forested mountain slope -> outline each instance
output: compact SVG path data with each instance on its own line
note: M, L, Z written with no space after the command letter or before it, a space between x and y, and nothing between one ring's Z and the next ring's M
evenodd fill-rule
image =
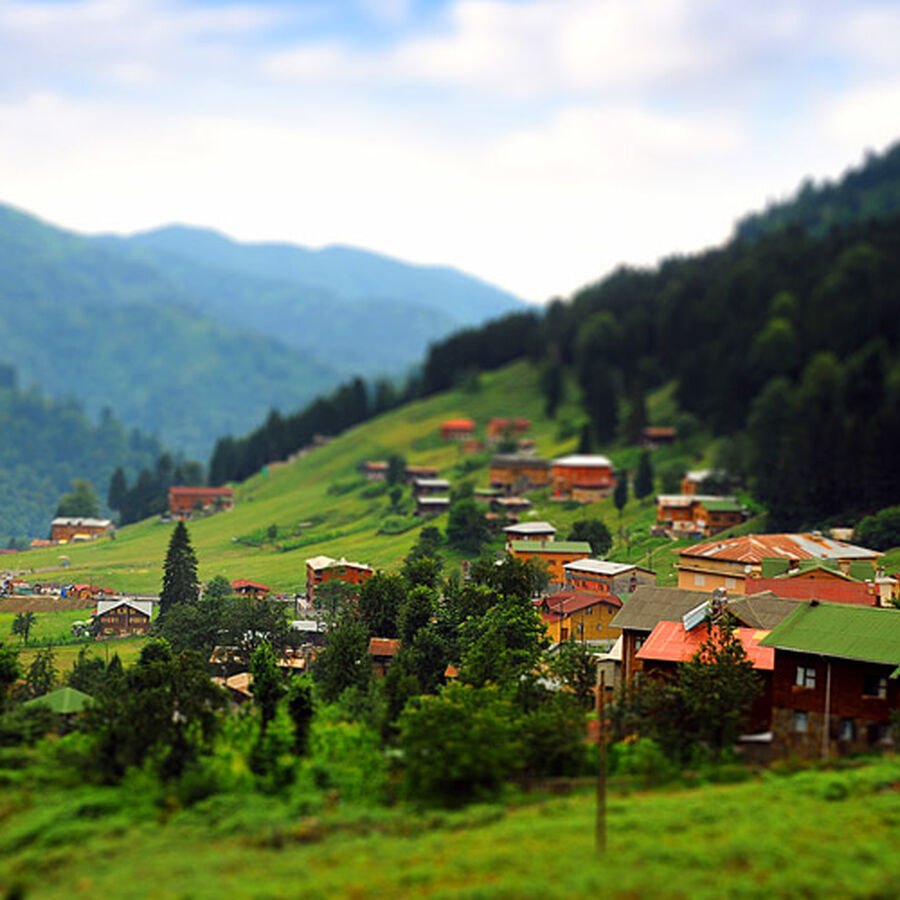
M105 410L94 425L76 402L51 400L36 389L20 390L14 385L14 373L3 365L0 392L0 536L4 543L11 537L21 540L49 536L50 524L61 495L69 491L73 479L87 479L92 483L102 504L112 472L120 465L129 477L134 477L141 468L153 468L162 450L157 440L135 429L129 433L109 410Z
M325 363L295 352L282 343L248 329L225 325L195 309L190 296L155 266L113 251L102 244L56 229L22 213L0 205L0 336L4 360L16 366L23 383L37 383L50 395L79 398L91 416L110 406L126 424L160 434L167 444L190 455L205 455L214 437L224 431L242 430L262 418L272 406L299 405L338 380L337 372Z
M739 221L736 231L737 236L750 239L780 231L792 226L797 226L812 234L821 236L832 227L866 219L886 218L900 213L900 144L896 144L881 154L868 153L862 165L850 169L839 179L818 184L809 179L805 180L798 191L786 200L772 202L763 211L752 213Z

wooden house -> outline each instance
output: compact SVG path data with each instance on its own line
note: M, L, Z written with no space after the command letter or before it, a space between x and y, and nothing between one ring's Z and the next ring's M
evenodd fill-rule
M314 604L315 600L316 589L323 584L332 580L337 580L355 586L360 585L372 577L374 571L371 566L357 562L351 562L343 558L336 560L323 554L306 560L306 599L309 604Z
M616 596L566 590L542 597L536 604L546 628L549 639L554 643L570 640L610 647L621 634L621 630L611 625L612 620L622 606L621 600Z
M506 549L508 553L512 542L516 540L545 542L554 540L557 529L549 523L544 521L531 521L509 525L502 530L506 536Z
M475 424L473 420L464 418L445 420L440 427L440 431L441 439L445 441L463 441L473 436L475 429Z
M642 446L648 449L655 449L675 443L677 439L677 429L669 426L646 426L642 429L640 442Z
M368 651L372 661L373 677L380 678L385 676L389 667L400 648L400 641L396 639L374 637L370 638Z
M51 523L51 541L58 543L92 540L115 532L115 526L111 520L103 518L81 517L55 517Z
M776 755L812 758L876 750L888 733L891 720L900 713L900 610L811 601L800 605L761 642L775 651L773 682L773 749Z
M754 591L770 591L782 597L793 598L799 601L810 600L844 603L863 606L881 606L881 599L876 581L874 568L870 565L861 570L852 565L849 571L862 575L862 580L839 571L835 560L805 560L796 568L788 570L789 561L784 559L763 560L761 577L751 579L748 583Z
M437 516L449 510L450 504L450 499L446 496L418 496L416 499L416 515L424 518Z
M367 480L374 482L385 481L387 476L388 464L386 461L364 461L360 466L360 471Z
M730 593L756 593L752 580L762 574L763 559L778 558L788 561L788 571L799 568L802 560L834 560L838 570L848 574L852 563L867 562L870 566L881 556L879 552L832 539L819 533L801 534L772 534L750 535L694 545L679 550L679 588L711 592L717 588L723 588Z
M659 495L656 499L657 524L663 527L673 537L711 536L721 531L742 523L748 515L746 508L734 497L711 495L689 494Z
M421 465L406 465L404 472L404 483L410 485L420 478L430 479L431 478L437 478L439 474L437 467Z
M152 601L142 601L126 599L102 600L98 601L94 617L94 630L96 635L103 637L112 636L141 635L146 634L149 629L152 613Z
M616 483L611 461L603 455L577 454L559 458L552 461L550 479L554 498L562 500L570 499L580 502L592 502L607 497L613 490Z
M413 483L413 495L416 497L445 496L450 492L451 485L449 480L440 478L417 478Z
M169 512L176 516L188 515L196 511L208 511L214 509L230 509L234 502L234 494L232 488L224 487L171 486L168 493Z
M489 419L486 428L487 439L491 443L497 443L506 439L515 438L529 431L531 427L531 421L527 418L504 418L498 417Z
M705 592L680 590L675 588L644 585L637 588L627 599L622 608L612 620L611 625L622 630L622 678L627 681L632 679L644 666L637 658L638 651L660 621L681 622L684 615L710 598Z
M549 461L533 456L521 454L505 454L492 457L489 468L489 479L491 487L509 495L521 494L527 491L547 486L550 481L550 465Z
M548 541L514 540L508 544L508 552L516 558L521 560L538 559L546 565L550 578L550 585L563 586L565 579L564 567L566 563L583 558L590 553L590 545L583 541Z
M245 579L238 579L231 582L232 591L236 594L245 597L251 597L259 599L265 598L270 592L270 588L268 586Z
M656 583L656 574L653 570L633 564L613 562L589 558L582 558L563 565L565 589L599 594L624 596L633 593L640 585L652 585Z
M700 651L701 646L718 626L702 621L687 622L683 621L659 621L635 655L641 664L646 677L676 678L678 667L688 662ZM761 641L770 633L762 629L738 627L734 631L754 669L760 684L760 692L748 713L746 731L753 733L769 731L772 715L772 677L774 666L774 652L770 647L761 646Z

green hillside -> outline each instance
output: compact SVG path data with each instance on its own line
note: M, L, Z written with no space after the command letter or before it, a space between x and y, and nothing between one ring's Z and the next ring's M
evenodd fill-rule
M346 432L331 443L287 465L273 466L236 487L236 508L189 524L203 580L218 574L262 581L278 591L294 591L304 584L306 557L323 554L366 562L381 568L395 568L417 537L419 522L402 534L377 533L390 513L387 493L363 481L356 469L362 460L384 458L393 451L403 454L409 463L434 465L454 483L471 478L477 486L487 486L487 455L465 457L458 446L439 441L438 425L448 417L470 416L482 425L492 416L524 416L531 419L539 454L549 457L575 450L581 415L574 401L574 388L553 421L546 418L538 385L539 373L530 363L522 362L480 377L477 389L457 389L409 404ZM162 564L171 526L152 519L121 529L116 539L85 545L29 551L14 560L34 580L86 580L133 592L154 592L159 588ZM586 516L602 516L613 532L623 531L615 549L616 557L660 564L671 574L668 541L648 538L647 529L654 517L653 501L630 502L620 520L611 499L586 507L552 502L545 490L535 495L535 517L549 519L564 533L572 522ZM698 435L688 444L657 451L653 456L658 465L678 457L688 464L703 462L709 436ZM638 452L635 448L615 447L609 452L617 467L635 468ZM266 532L274 525L278 536L270 542ZM442 528L447 524L445 515L433 522ZM254 547L242 542L244 538L264 545ZM279 551L276 543L295 548ZM403 502L410 504L408 489Z
M763 776L742 784L711 784L701 788L613 794L608 803L608 851L599 857L594 846L595 801L590 791L564 797L527 796L508 806L486 805L455 812L345 807L310 812L308 795L271 796L243 793L214 796L182 810L174 796L161 796L144 772L117 788L28 784L36 775L21 770L22 751L16 747L0 765L5 784L0 791L0 888L6 897L228 898L510 898L606 897L611 898L888 898L900 894L900 861L895 844L900 805L898 761L887 759L846 770Z

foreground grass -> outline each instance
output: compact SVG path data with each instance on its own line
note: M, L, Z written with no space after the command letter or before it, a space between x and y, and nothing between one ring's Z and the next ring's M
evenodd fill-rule
M894 897L900 895L900 857L894 844L900 820L900 763L891 759L851 770L764 776L748 783L615 796L609 801L608 853L599 859L594 850L594 800L590 794L530 801L517 807L477 807L458 813L418 814L405 810L329 811L312 817L304 804L251 795L213 797L184 812L149 808L139 791L91 788L36 792L20 788L0 791L0 890L26 897L112 896L126 898L430 897L555 898L579 896L630 897Z

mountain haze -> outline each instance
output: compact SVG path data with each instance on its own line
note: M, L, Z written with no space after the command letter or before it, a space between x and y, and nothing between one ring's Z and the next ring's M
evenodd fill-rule
M344 247L315 252L285 245L242 245L212 231L174 226L130 238L82 237L0 204L0 360L16 367L23 383L35 383L52 396L78 398L92 417L108 406L128 425L159 435L168 447L193 457L205 457L219 434L245 432L274 408L294 409L355 373L370 376L401 372L420 359L430 342L463 325L481 321L522 301L453 270L415 266Z

